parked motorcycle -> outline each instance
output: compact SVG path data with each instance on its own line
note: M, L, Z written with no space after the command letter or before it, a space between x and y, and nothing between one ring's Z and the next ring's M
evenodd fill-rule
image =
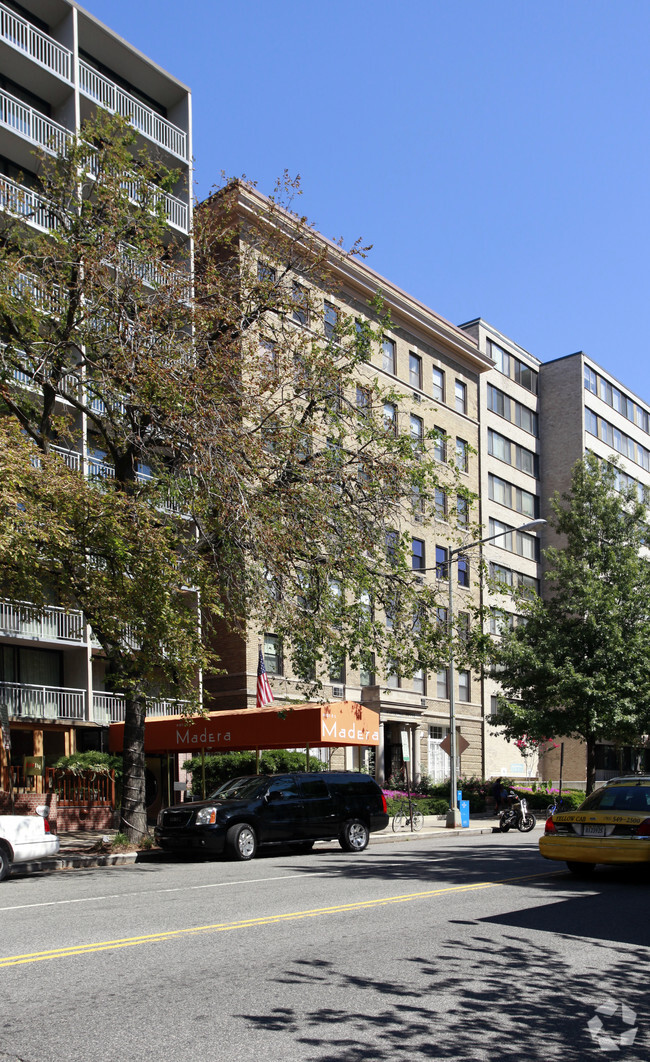
M512 828L516 828L521 832L529 832L536 826L536 818L528 808L526 798L520 797L512 791L508 798L508 804L501 812L499 818L499 828L501 832L507 832Z

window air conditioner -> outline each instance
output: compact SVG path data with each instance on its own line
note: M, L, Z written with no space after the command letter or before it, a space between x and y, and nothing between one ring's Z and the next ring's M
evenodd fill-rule
M332 697L338 699L344 699L344 687L340 686L332 686Z

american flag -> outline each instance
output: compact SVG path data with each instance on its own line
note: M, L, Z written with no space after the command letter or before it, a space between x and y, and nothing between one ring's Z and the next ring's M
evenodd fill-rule
M257 686L256 705L259 708L269 705L275 700L268 680L265 665L262 647L260 644L259 653L257 675Z

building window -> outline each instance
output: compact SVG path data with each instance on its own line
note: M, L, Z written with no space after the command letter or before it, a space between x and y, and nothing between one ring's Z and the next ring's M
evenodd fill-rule
M328 302L324 302L324 332L328 341L335 337L338 321L338 312L335 306Z
M457 562L458 585L464 587L469 587L470 583L469 572L469 560L465 557L460 557Z
M426 691L426 682L424 670L422 668L418 668L413 674L412 683L414 692L424 695Z
M489 519L489 530L490 536L501 536L495 544L508 551L531 560L537 560L538 552L538 540L536 536L522 531L517 531L509 525L493 518Z
M292 292L293 312L292 316L294 321L303 326L307 326L309 319L309 300L307 288L297 282L293 282Z
M460 471L467 472L468 470L468 443L464 440L457 437L456 440L456 460L457 466Z
M466 414L467 410L467 389L465 384L461 381L457 379L455 382L455 407L456 411L461 413Z
M458 698L460 702L470 702L470 672L467 670L460 670L458 676Z
M278 636L264 633L263 648L264 661L266 670L269 675L283 675L283 670L282 651L281 640Z
M490 473L488 479L489 497L494 501L533 519L537 514L538 508L538 500L536 495L512 484L501 478Z
M382 347L383 357L382 364L383 370L395 376L396 362L396 346L394 341L388 338L384 337L382 341Z
M371 407L371 398L370 391L367 389L357 384L356 389L356 406L358 411L363 415L367 414Z
M512 442L494 430L488 428L488 454L532 476L537 476L537 456L531 451Z
M394 530L390 530L385 533L385 539L386 555L387 561L391 566L395 566L397 562L397 554L399 539L398 532Z
M434 509L435 515L438 519L445 520L447 515L447 496L445 490L440 487L436 487L434 491Z
M425 546L424 541L416 538L412 538L411 543L412 571L413 570L419 571L425 569Z
M418 449L421 449L423 441L423 419L413 414L410 414L410 432L411 440Z
M442 463L446 462L446 434L443 428L436 426L434 429L435 435L433 441L433 450L434 458Z
M432 378L433 398L440 403L444 403L444 374L442 370L434 366L432 370Z
M395 661L391 661L387 661L388 669L387 679L386 683L388 688L397 689L401 687L401 678L397 671L397 666Z
M346 680L345 659L344 654L339 653L335 653L330 656L329 665L329 678L330 684L337 685L344 685Z
M422 390L422 359L416 354L410 351L409 356L409 382L412 387L418 390Z
M385 402L383 406L383 415L384 429L393 434L397 434L397 408L395 404L390 402Z
M373 652L368 652L363 654L361 659L360 682L360 687L365 687L375 685L375 657Z
M467 526L469 522L469 502L464 498L460 496L457 497L456 510L457 522L459 526Z
M437 674L436 691L436 695L438 699L448 699L448 672L446 669L438 672Z
M436 578L440 580L447 578L448 552L447 548L442 546L436 546L436 568L435 570Z
M537 394L537 385L538 373L515 356L507 352L497 344L488 340L488 350L495 362L498 371L532 393Z
M538 424L537 413L513 399L491 384L487 384L487 391L488 409L510 422L515 424L531 435L538 436Z
M258 280L262 283L271 284L275 282L276 276L275 268L269 264L259 259L257 266L257 270Z

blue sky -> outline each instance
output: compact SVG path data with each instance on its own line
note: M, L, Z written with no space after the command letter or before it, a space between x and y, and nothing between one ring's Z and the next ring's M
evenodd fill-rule
M649 402L650 373L644 339L650 287L649 3L645 0L339 0L237 0L81 0L92 13L193 89L197 195L204 197L222 173L248 176L266 193L284 169L303 178L301 209L326 236L374 244L367 263L456 324L481 315L543 361L582 349Z

